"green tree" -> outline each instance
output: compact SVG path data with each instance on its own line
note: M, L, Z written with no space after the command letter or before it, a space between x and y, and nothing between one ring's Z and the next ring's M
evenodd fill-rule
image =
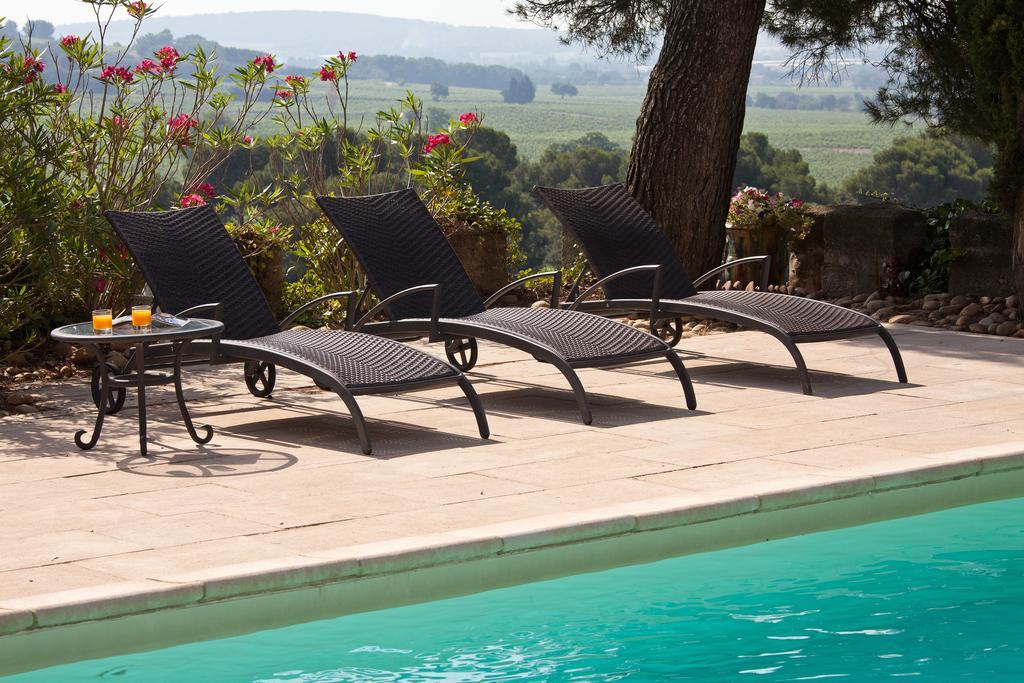
M51 22L43 20L29 20L25 27L26 33L31 34L34 39L47 40L53 37L55 28Z
M507 88L501 91L503 98L506 103L526 104L532 102L535 97L535 86L528 76L519 74L511 77Z
M430 92L432 100L437 101L445 99L449 96L449 86L436 82L432 82L430 85Z
M547 26L565 26L564 40L588 44L601 53L648 57L660 43L658 58L648 80L647 91L638 120L627 175L628 188L653 215L671 239L679 256L691 272L702 272L721 262L725 239L725 223L745 109L745 98L755 44L766 0L632 0L518 0L514 11L519 17Z
M550 88L552 93L560 96L563 100L566 96L575 97L578 93L578 89L570 83L564 82L557 82L552 84Z
M972 138L995 148L995 164L991 190L995 198L1014 218L1013 250L1015 286L1024 299L1024 4L1018 0L856 0L775 0L766 26L792 49L795 68L813 76L828 75L838 55L865 54L868 47L881 44L887 48L881 63L889 78L867 107L875 121L893 124L901 120L924 121L930 126Z
M733 178L733 187L748 185L776 192L780 191L789 196L812 201L826 201L830 199L830 192L826 186L818 186L816 180L810 173L809 166L797 149L781 150L770 145L767 137L764 133L752 132L742 135L737 156L737 163Z
M907 205L925 208L962 199L979 202L984 199L993 168L980 165L966 144L932 134L923 134L918 136L898 138L891 146L875 154L872 165L861 169L846 180L843 188L852 195L885 194Z

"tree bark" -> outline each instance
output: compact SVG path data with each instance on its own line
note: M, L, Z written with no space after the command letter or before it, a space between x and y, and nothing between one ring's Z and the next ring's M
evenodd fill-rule
M1012 263L1014 288L1017 295L1019 314L1024 315L1024 180L1018 178L1019 186L1016 193L1013 210L1013 230ZM1020 141L1020 146L1024 149L1024 95L1017 95L1017 131Z
M745 109L746 90L757 36L766 0L675 0L670 7L662 49L651 75L638 122L627 175L628 188L665 231L692 277L721 263L725 241L725 223Z

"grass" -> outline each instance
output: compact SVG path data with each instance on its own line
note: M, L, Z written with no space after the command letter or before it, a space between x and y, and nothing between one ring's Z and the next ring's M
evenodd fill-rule
M427 84L403 84L360 80L352 81L349 122L357 123L362 119L364 128L369 126L376 111L392 106L409 89L422 98L428 110L435 107L454 115L471 110L483 113L486 125L506 132L516 145L521 156L535 159L552 143L569 141L591 131L601 132L628 150L646 86L638 84L595 86L580 86L577 97L561 99L545 87L538 87L535 101L525 105L505 104L497 90L451 87L447 100L432 102ZM836 187L849 174L870 163L872 154L889 145L894 138L906 132L872 125L864 114L851 112L809 111L748 108L744 130L764 132L775 147L800 149L817 180ZM845 89L831 88L828 92L841 95ZM774 95L784 88L770 88ZM802 92L825 92L805 88ZM770 90L764 86L752 90Z

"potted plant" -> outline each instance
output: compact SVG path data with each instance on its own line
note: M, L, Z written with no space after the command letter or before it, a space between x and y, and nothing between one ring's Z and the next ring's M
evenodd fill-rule
M771 193L754 187L743 187L731 198L726 226L729 259L766 254L771 256L771 267L768 282L777 284L786 282L789 251L791 245L807 236L813 224L813 220L808 214L801 199L787 197L782 192ZM733 278L742 282L758 281L757 265L736 266Z

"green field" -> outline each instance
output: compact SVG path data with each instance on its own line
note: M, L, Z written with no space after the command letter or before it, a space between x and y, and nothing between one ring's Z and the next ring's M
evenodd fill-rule
M535 102L524 105L504 104L499 92L492 90L452 87L447 100L431 102L428 85L356 80L351 82L350 123L364 121L363 128L369 125L375 112L390 106L409 88L423 99L427 108L438 107L453 115L472 110L483 114L487 125L506 132L517 146L521 156L536 158L552 143L569 141L589 131L598 131L628 149L644 93L644 85L579 86L579 96L563 99L552 94L547 86L538 86ZM851 112L809 111L748 108L744 130L764 132L775 147L800 149L817 180L836 186L850 173L870 162L873 153L887 146L895 137L906 132L872 125L864 114ZM783 88L757 88L777 93ZM834 94L853 91L829 89ZM803 92L823 92L806 88Z

